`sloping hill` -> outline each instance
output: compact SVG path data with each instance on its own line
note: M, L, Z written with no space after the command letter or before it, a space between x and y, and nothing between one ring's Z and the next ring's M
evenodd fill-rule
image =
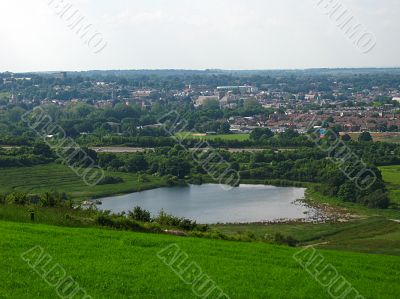
M319 284L292 256L300 249L255 243L242 243L214 240L198 239L87 228L68 228L39 225L23 224L0 221L0 298L57 298L57 287L49 285L43 277L56 284L58 275L44 275L51 267L56 267L52 274L56 272L71 276L75 282L93 298L199 298L193 294L190 277L205 274L230 298L330 298L325 287ZM399 279L400 269L400 257L319 250L324 259L320 268L330 264L355 288L366 298L396 298L400 291ZM187 271L184 277L188 283L184 283L173 270L183 268L191 264L196 266L192 276ZM185 260L181 266L175 261L173 269L165 264L170 262L176 253L181 254L180 259ZM46 265L45 253L53 259ZM76 296L71 298L84 298ZM344 298L356 298L350 296Z

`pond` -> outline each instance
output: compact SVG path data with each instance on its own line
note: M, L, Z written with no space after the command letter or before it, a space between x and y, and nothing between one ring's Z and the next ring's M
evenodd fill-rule
M152 216L156 216L162 208L167 213L175 216L188 218L203 224L228 223L246 223L274 221L280 219L291 220L309 218L315 213L314 209L303 204L296 200L304 198L305 189L256 185L241 185L228 191L215 184L207 184L203 185L192 185L185 187L162 188L119 196L104 198L99 201L103 202L98 208L102 210L109 210L115 213L132 210L136 205L151 212Z

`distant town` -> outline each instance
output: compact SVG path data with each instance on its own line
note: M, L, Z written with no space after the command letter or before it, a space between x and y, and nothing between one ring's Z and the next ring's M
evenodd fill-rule
M259 127L268 128L277 133L282 132L290 128L302 133L306 132L311 121L321 126L334 126L341 132L371 132L394 133L400 130L400 82L397 69L374 69L369 73L365 70L348 70L296 72L276 73L272 71L250 73L242 72L230 73L222 71L158 71L152 71L98 72L69 73L65 72L25 74L0 73L0 113L19 107L26 109L38 106L50 105L68 108L82 104L98 109L112 109L118 106L132 107L149 114L163 108L177 106L182 104L191 109L200 109L216 108L224 112L219 115L207 116L203 122L214 121L225 123L225 133L248 133ZM145 121L137 121L137 127L158 125L151 117ZM219 131L199 125L196 127L200 133L215 134ZM107 120L111 126L118 126L122 119ZM91 130L78 130L83 135Z

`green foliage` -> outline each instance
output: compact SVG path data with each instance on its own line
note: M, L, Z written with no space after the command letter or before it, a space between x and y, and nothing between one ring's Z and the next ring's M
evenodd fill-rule
M194 221L188 220L190 219L180 218L167 214L162 209L159 214L155 219L154 217L154 222L159 223L157 224L164 225L179 228L185 230L204 230L206 226L200 225L199 225Z
M253 130L250 135L250 138L255 141L259 141L260 139L265 138L267 139L273 137L274 135L274 134L270 129L266 128L257 128Z
M387 193L381 190L377 190L361 198L360 200L364 205L368 207L375 208L387 209L390 205L390 201Z
M277 232L274 237L274 242L281 245L287 245L291 247L295 247L299 242L299 241L295 239L291 236L285 236L282 234L278 232Z
M358 140L360 142L369 142L373 141L373 139L370 133L368 132L363 132L359 135Z
M150 222L151 220L151 216L149 211L145 210L138 206L135 206L133 210L128 213L128 215L131 219L143 222Z
M29 203L27 193L19 192L14 192L12 193L7 195L5 199L5 200L8 204L25 205Z

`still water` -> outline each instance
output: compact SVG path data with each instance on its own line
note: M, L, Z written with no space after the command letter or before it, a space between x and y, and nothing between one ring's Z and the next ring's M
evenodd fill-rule
M195 185L191 185L187 187L182 187L162 188L136 193L121 196L111 197L101 199L102 205L98 206L102 210L110 210L115 213L132 210L135 206L139 206L151 212L152 216L156 216L162 208L166 212L175 216L188 218L204 224L223 223L242 223L272 221L279 219L294 219L307 218L314 212L312 208L307 207L295 201L304 197L305 188L292 188L257 185L240 185L240 187L234 188L227 191L215 184L206 184L201 186Z

